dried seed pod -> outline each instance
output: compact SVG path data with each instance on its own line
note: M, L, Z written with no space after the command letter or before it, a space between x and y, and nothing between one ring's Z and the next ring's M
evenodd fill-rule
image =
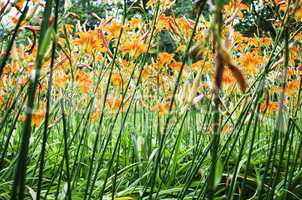
M232 59L232 58L229 52L223 48L221 48L219 52L219 53L223 59L224 64L228 66L232 74L236 80L239 86L243 93L246 89L247 88L247 84L242 72L241 71L236 65Z
M245 79L241 71L240 70L240 69L233 65L229 65L229 68L232 74L236 80L239 86L243 93L244 91L245 93L246 87L247 89L247 84Z

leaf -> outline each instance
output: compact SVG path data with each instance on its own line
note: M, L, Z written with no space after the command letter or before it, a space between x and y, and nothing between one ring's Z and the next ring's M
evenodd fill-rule
M36 200L37 194L31 187L27 186L26 187L28 188L30 196L31 196L32 200Z
M120 198L115 198L115 200L134 200L134 198L130 197L118 197Z
M156 154L158 150L158 148L155 148L152 152L149 157L149 161L152 161L156 155Z
M215 170L214 184L214 188L216 188L220 182L222 177L223 168L222 163L220 159L218 159L216 163Z
M200 85L201 71L200 69L196 76L193 82L193 84L190 91L189 95L189 99L188 102L191 103L196 95L198 91Z
M239 85L239 86L242 91L242 92L246 92L245 91L247 87L247 84L245 79L241 71L234 65L229 65L229 68L232 74L236 80Z
M240 160L240 162L238 164L238 168L234 173L232 178L231 181L232 182L231 185L230 192L231 190L230 196L232 200L233 198L235 189L237 181L240 171L241 168L246 161L246 159L242 159L244 160Z
M54 29L51 27L49 27L46 32L40 47L39 52L39 56L44 57L45 54L48 48L49 47L54 35Z

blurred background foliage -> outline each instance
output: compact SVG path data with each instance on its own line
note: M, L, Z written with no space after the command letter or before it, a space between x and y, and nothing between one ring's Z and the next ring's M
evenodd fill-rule
M66 15L66 13L70 13L70 17L62 18L65 23L75 25L79 22L88 30L99 26L99 20L94 15L94 14L103 19L109 19L112 15L115 19L119 19L122 16L124 1L127 5L127 18L137 17L143 20L151 20L154 11L147 6L148 0L64 0L64 6L60 6L60 15ZM277 21L281 21L282 15L278 6L277 6L272 3L262 3L262 6L257 3L262 1L245 0L241 1L246 4L250 9L242 11L243 17L237 17L234 21L233 28L242 34L247 37L253 37L257 36L259 37L268 36L274 38L276 34L276 31L272 25ZM197 7L202 0L175 0L173 11L169 10L166 11L166 15L175 15L175 17L185 16L188 19L194 20ZM169 48L164 50L169 52L175 50L175 45L171 43L171 38L169 33L163 33L158 36L160 44L167 44L167 40ZM6 27L1 19L0 30L0 37L2 41L6 41L9 37L14 27ZM291 29L297 29L302 23L300 22L293 21L291 25ZM22 38L32 38L32 34L27 31L22 31ZM203 11L204 18L208 18L210 13L209 8L208 8ZM39 25L39 20L31 20L32 25ZM41 9L36 15L41 17L42 13ZM225 0L226 5L229 1ZM18 42L27 42L18 40Z
M243 0L244 3L248 5L250 9L243 12L244 18L236 20L236 24L234 24L235 29L247 37L262 36L270 36L274 37L276 33L272 24L273 20L280 20L282 16L279 11L279 7L271 4L257 5L259 1ZM87 28L92 28L98 26L98 20L90 14L92 13L96 13L99 17L104 18L111 16L122 16L117 12L123 12L123 1L107 1L85 0L71 0L71 5L68 11L78 14L81 23L86 23ZM152 11L147 6L148 0L126 0L127 6L129 10L127 16L129 19L135 16L145 19L150 19L152 16ZM194 4L198 7L198 0L176 0L173 9L173 13L175 17L184 16L190 19L194 19ZM205 9L204 15L205 17L209 16L209 9ZM291 27L295 28L301 26L301 23L297 24L293 23ZM71 23L76 23L75 19L69 19ZM228 0L226 0L227 4Z

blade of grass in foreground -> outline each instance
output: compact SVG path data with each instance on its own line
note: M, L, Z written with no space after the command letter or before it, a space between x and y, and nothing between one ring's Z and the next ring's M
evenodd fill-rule
M49 19L51 14L52 6L52 0L48 0L46 3L41 26L41 33L39 41L38 52L36 59L36 66L31 75L29 88L27 93L28 97L27 101L26 116L25 121L23 127L21 138L21 144L16 167L15 176L12 189L11 196L12 200L18 199L19 200L23 200L25 196L24 192L25 188L26 168L27 164L28 150L31 132L31 128L32 114L34 106L36 89L37 87L40 75L40 70L42 66L44 56L46 52L47 44L51 39L51 34L46 35L48 28Z
M71 180L69 166L68 146L68 132L67 127L65 114L64 109L64 103L62 98L60 104L61 102L62 119L63 126L64 138L64 155L66 166L66 170L67 188L67 199L71 200ZM62 168L63 170L63 167Z
M223 1L219 0L215 0L215 12L213 13L214 17L215 23L213 30L214 45L213 47L215 51L215 75L214 79L213 100L213 134L211 144L211 163L209 175L209 179L207 187L207 196L209 200L214 199L215 190L217 185L215 180L217 164L220 139L220 131L221 127L220 120L220 113L219 106L220 102L219 97L219 91L221 88L222 82L222 78L224 71L224 63L222 56L219 52L221 47L221 37L223 20L222 15L222 11Z
M56 46L56 41L53 41L52 48L51 57L50 70L48 83L48 87L46 99L46 110L44 124L43 137L41 147L41 153L39 169L37 192L36 196L37 200L39 200L41 195L41 191L43 175L43 170L44 168L46 144L48 135L48 124L50 108L51 100L52 87L53 75L55 58ZM54 29L55 33L57 31L58 13L59 4L59 0L55 0L55 14L54 25Z

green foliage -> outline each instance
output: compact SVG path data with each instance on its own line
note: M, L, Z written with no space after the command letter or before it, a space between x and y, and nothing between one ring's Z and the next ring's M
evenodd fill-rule
M184 16L188 18L192 18L193 16L193 6L192 1L186 1L180 0L176 0L174 10L175 16Z
M88 3L84 1L84 2L73 3L71 7L66 11L64 12L71 12L76 14L79 18L81 24L86 24L87 29L92 29L97 26L98 26L99 22L92 14L93 13L97 14L100 18L106 18L106 14L108 15L112 13L115 9L113 7L106 3L97 3L99 4L94 3L86 4ZM76 24L78 19L69 17L68 19L67 17L66 23L75 25Z
M240 32L244 35L250 37L252 37L256 35L261 37L262 36L272 36L273 38L276 36L276 32L273 27L271 19L272 20L273 20L275 16L274 15L275 12L269 6L265 6L262 8L258 10L256 10L257 5L249 4L251 5L251 7L250 11L245 10L243 13L244 17L238 21L235 25L235 29Z

